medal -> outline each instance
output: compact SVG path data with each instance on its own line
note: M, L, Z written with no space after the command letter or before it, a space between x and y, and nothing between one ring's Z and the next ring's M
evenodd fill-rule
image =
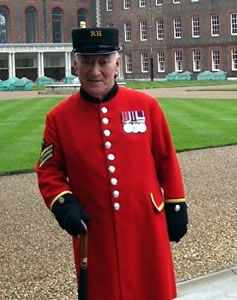
M145 123L145 118L144 111L142 110L138 111L127 111L121 112L122 122L123 126L123 130L127 133L144 133L147 129L147 127Z
M138 133L139 131L139 124L137 123L133 123L132 128L132 132L134 133Z
M141 123L137 126L139 127L139 131L142 133L144 133L146 131L146 127L147 128L145 123Z
M123 125L123 128L126 133L131 133L133 131L133 127L131 123L127 123Z

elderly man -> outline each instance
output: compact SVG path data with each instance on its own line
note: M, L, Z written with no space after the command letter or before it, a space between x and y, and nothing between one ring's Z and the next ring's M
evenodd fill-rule
M81 90L60 103L47 114L42 153L36 167L40 191L47 205L54 214L60 226L73 236L73 244L77 274L79 278L80 252L80 243L84 234L88 235L88 273L89 281L88 300L101 300L169 300L176 297L175 279L169 241L179 241L187 231L187 212L181 174L175 151L165 117L156 99L137 91L118 86L115 80L119 71L119 31L115 28L84 28L72 30L73 46L75 54L75 68L81 83Z

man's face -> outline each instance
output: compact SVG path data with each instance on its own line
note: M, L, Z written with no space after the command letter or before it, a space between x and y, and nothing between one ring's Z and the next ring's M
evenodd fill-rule
M119 58L117 53L113 54L103 55L89 56L85 56L77 55L75 62L75 70L80 80L81 85L86 92L92 96L101 99L107 94L114 85L114 81L115 75L117 75L119 71Z

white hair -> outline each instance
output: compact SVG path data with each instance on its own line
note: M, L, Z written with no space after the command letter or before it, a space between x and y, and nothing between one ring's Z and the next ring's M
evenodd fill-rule
M108 54L96 54L91 56L107 55L109 55L114 58L115 61L114 62L118 61L116 60L120 58L120 55L118 51L113 52ZM78 57L82 56L78 53L75 53L74 56L76 61L78 61ZM90 56L89 54L88 56Z

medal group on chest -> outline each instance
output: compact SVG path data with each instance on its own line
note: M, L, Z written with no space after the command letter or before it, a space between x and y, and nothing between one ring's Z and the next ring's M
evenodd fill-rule
M122 120L123 128L126 133L143 133L146 131L147 127L145 123L145 115L143 110L138 110L140 111L127 111L121 112L121 116Z

